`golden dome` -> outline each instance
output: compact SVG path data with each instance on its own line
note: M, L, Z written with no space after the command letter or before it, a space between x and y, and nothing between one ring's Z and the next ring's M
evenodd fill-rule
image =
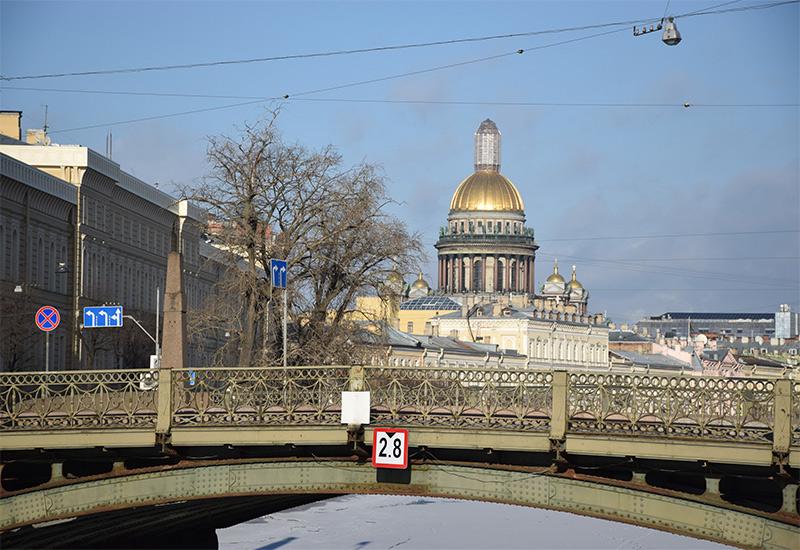
M565 283L565 279L559 274L557 258L554 264L554 272L545 280L549 283Z
M498 172L487 170L481 170L475 172L460 183L453 196L450 207L451 211L524 211L523 201L518 191L512 182Z
M582 284L577 280L576 275L576 266L572 265L572 278L568 286L572 289L582 289L584 288Z
M430 288L427 282L424 280L422 272L420 272L417 280L412 283L411 288L416 289L426 290Z

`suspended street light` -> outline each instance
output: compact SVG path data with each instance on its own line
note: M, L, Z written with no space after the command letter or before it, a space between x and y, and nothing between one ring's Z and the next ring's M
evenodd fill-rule
M651 24L650 26L644 25L640 28L634 26L633 31L633 36L639 36L650 33L663 30L662 41L666 44L672 46L679 44L682 38L675 22L673 17L671 16L666 19L666 24L664 18L656 25Z
M662 41L666 44L670 46L674 46L679 44L682 39L680 34L674 21L674 18L670 16L667 21L662 37Z

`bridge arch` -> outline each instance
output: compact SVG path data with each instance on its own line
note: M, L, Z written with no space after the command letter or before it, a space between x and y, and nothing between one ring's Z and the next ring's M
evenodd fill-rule
M747 548L794 548L797 538L797 527L710 501L679 497L668 491L652 491L630 484L577 475L572 471L560 474L543 469L537 471L508 467L458 463L414 464L409 484L377 483L375 470L369 464L343 460L245 460L155 468L144 472L98 478L14 494L0 500L0 530L7 531L22 526L97 514L139 509L143 507L197 501L210 501L223 508L230 499L250 497L273 497L283 499L287 507L341 494L387 494L441 497L511 504L562 511L627 523Z

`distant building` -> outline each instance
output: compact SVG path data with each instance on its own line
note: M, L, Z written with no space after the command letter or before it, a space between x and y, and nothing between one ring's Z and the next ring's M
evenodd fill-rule
M609 330L609 350L627 352L632 352L642 354L652 353L654 349L655 343L650 339L632 331L620 330Z
M789 304L782 304L779 306L779 310L775 315L775 336L778 338L785 338L785 339L797 337L799 333L800 325L797 312L791 312Z
M704 312L667 312L660 315L638 321L636 325L638 333L653 338L688 338L693 334L716 334L722 337L738 337L771 336L775 334L775 313L726 313Z
M187 202L173 197L121 170L118 164L91 149L77 145L51 145L42 132L29 132L32 143L21 142L21 112L0 112L0 177L2 181L0 212L0 289L3 301L3 345L0 349L0 370L44 370L44 352L41 333L33 327L33 314L40 305L54 305L61 311L61 326L50 335L50 369L146 367L150 349L136 344L140 339L124 337L127 331L138 331L133 325L104 332L81 328L83 306L119 303L153 332L157 300L163 304L167 254L175 248L183 253L186 302L189 309L197 308L225 270L224 262L212 259L214 250L201 239L206 213ZM29 334L28 353L19 353L7 336L14 328L19 338ZM202 363L205 358L198 348L190 347L189 364Z
M596 323L594 318L558 312L544 312L533 309L517 309L508 303L480 304L436 317L431 320L433 334L463 340L497 345L501 351L510 351L527 356L530 362L556 366L584 366L599 367L608 365L608 329L604 322Z

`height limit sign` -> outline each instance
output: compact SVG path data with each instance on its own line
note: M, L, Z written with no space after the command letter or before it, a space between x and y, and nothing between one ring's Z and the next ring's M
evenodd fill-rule
M373 440L372 463L375 468L382 468L405 469L408 467L408 431L404 429L394 428L375 428L373 434Z

